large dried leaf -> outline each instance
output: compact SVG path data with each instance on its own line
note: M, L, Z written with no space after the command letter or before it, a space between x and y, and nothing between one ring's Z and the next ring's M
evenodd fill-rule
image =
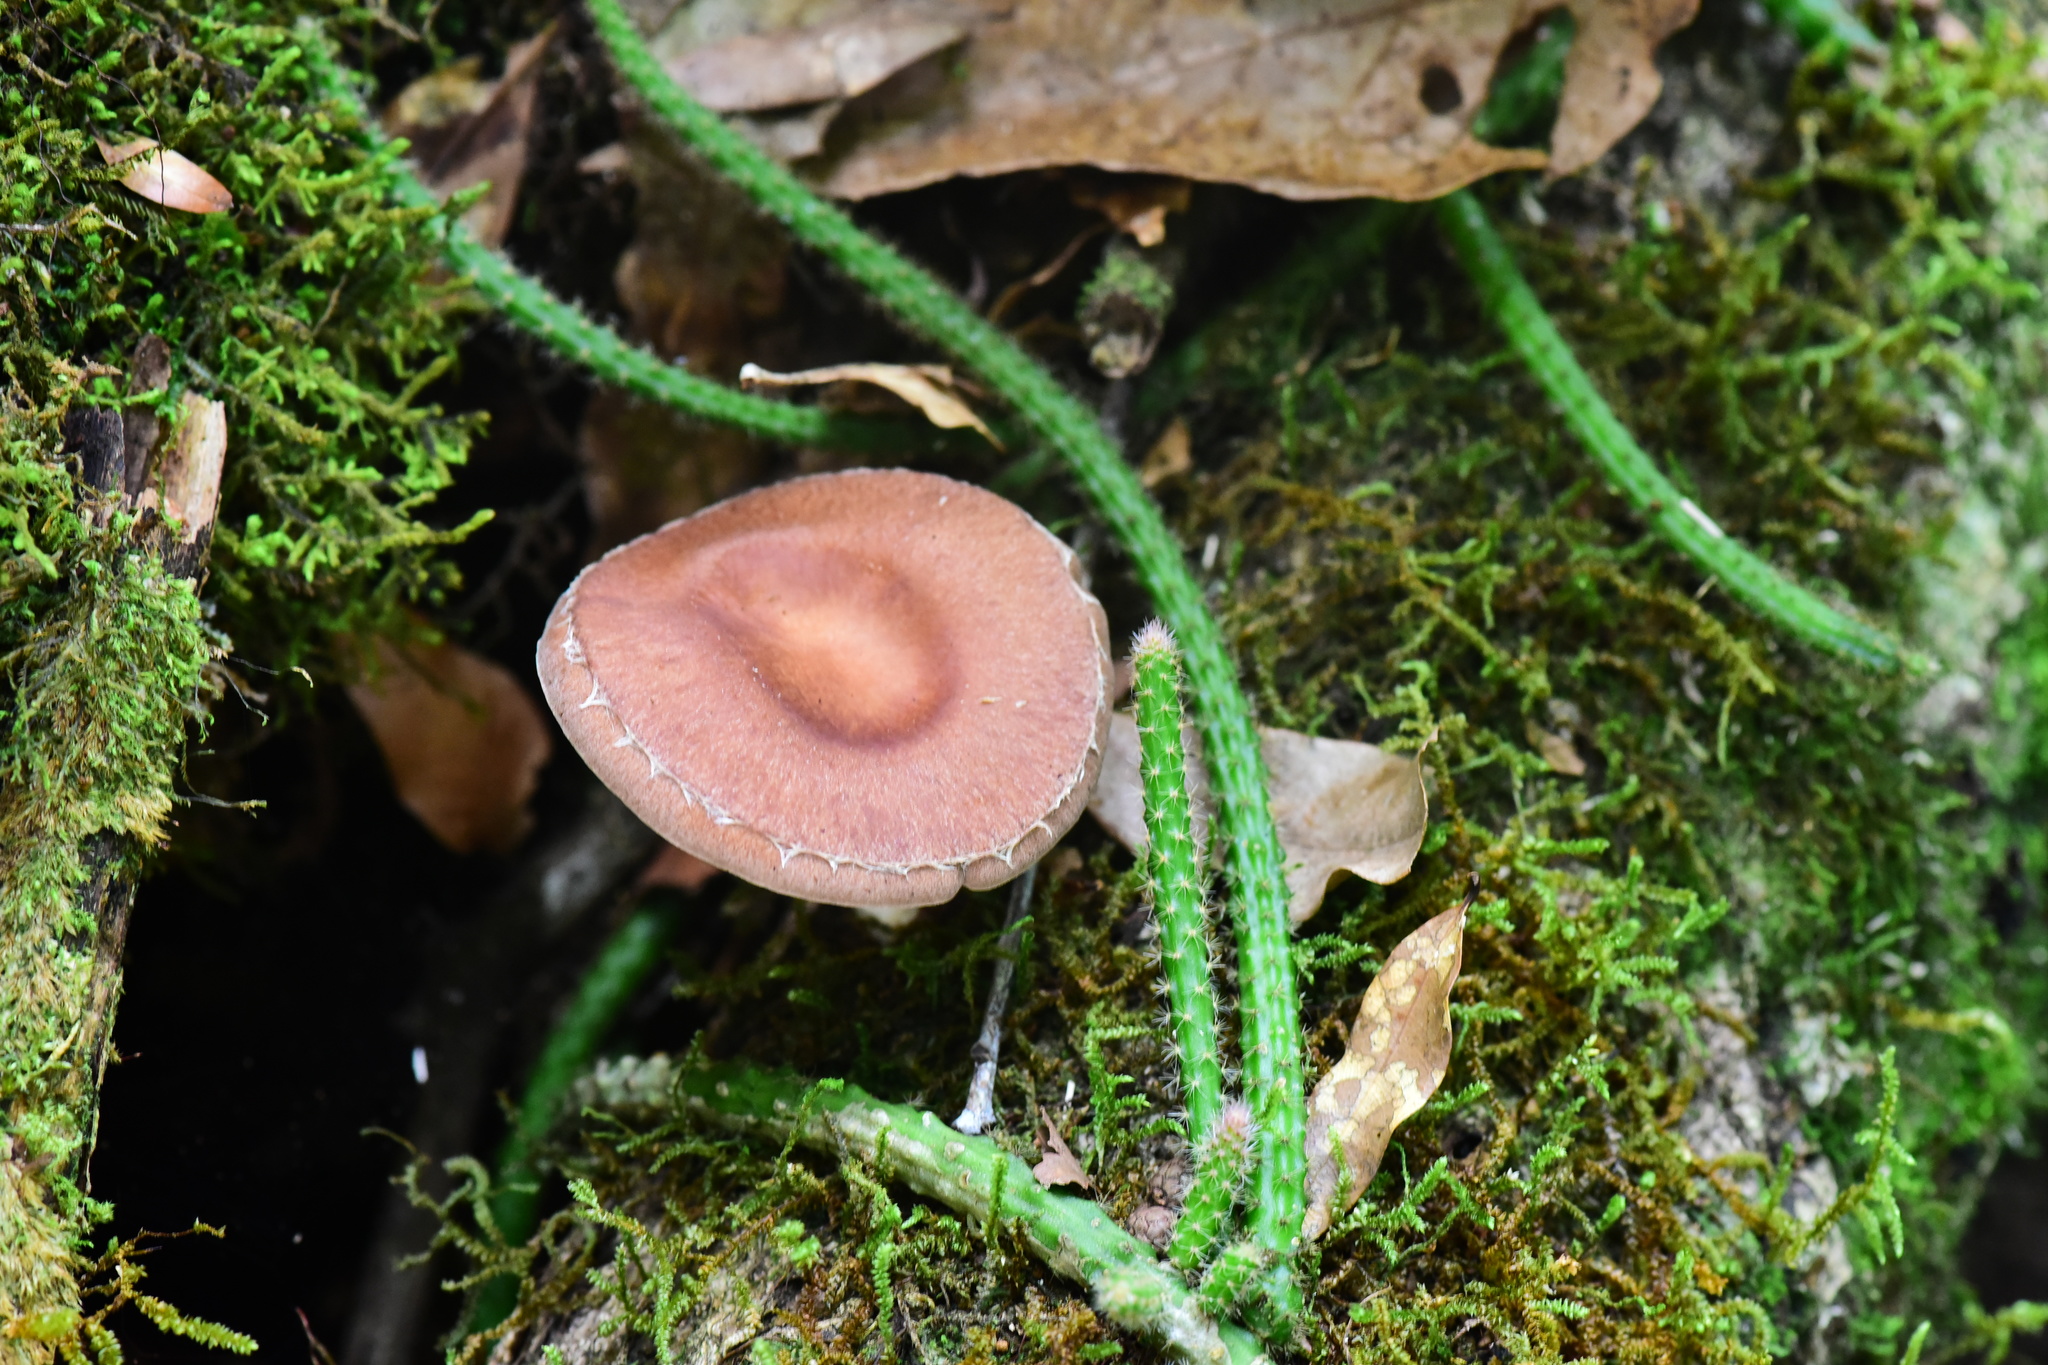
M745 359L783 360L792 332L781 320L787 289L787 238L763 222L749 199L693 159L679 153L659 131L629 124L624 140L607 151L600 168L625 175L636 188L635 237L615 267L614 284L633 337L700 375L731 383ZM736 430L689 421L672 409L601 388L587 407L577 444L594 524L594 549L602 551L760 482L770 471L770 448Z
M141 197L168 208L199 214L223 213L234 206L233 196L217 179L178 152L163 148L154 139L142 138L115 145L96 139L96 145L106 163L122 169L121 184Z
M678 53L665 64L670 75L707 107L723 112L751 112L849 98L863 94L906 66L965 37L967 29L957 16L928 6L899 4L853 14L842 20L768 34L742 33Z
M949 366L924 364L849 363L789 373L777 373L748 362L740 371L741 387L811 387L841 383L863 383L882 388L917 408L932 424L943 429L972 428L1000 449L1001 443L983 421L953 390L954 380Z
M1557 0L1422 0L1399 6L1363 1L1252 3L1245 0L978 0L935 11L929 0L797 0L756 7L743 22L747 51L818 52L848 23L910 34L921 24L959 23L969 35L958 48L916 63L844 107L813 176L828 193L857 199L949 178L1075 164L1237 183L1292 198L1431 198L1498 170L1540 166L1562 175L1588 165L1642 118L1661 89L1653 50L1692 17L1698 0L1565 0L1577 26L1550 152L1492 147L1468 131L1504 48ZM733 7L698 0L679 9L655 41L673 71L694 72L702 50L738 52L736 34L721 25ZM827 62L812 56L790 67L818 74L788 84L791 105L825 98ZM747 108L759 108L768 86L756 82Z
M1284 854L1292 920L1298 925L1317 911L1332 877L1343 870L1380 884L1390 884L1407 875L1427 830L1428 806L1417 756L1391 753L1366 743L1310 737L1283 729L1260 727L1261 750L1269 775L1269 797ZM1114 714L1090 811L1109 833L1135 853L1147 848L1136 723L1127 713ZM1199 839L1204 842L1214 807L1207 772L1197 752L1196 731L1187 729L1189 783Z
M452 643L400 648L381 638L375 642L375 675L349 687L348 695L376 739L402 804L444 845L457 852L508 851L524 837L534 821L528 806L552 746L552 726L543 720L540 710L506 669Z
M1302 1234L1312 1241L1354 1204L1376 1173L1393 1130L1422 1107L1444 1079L1452 1049L1449 995L1462 965L1464 905L1427 921L1398 945L1366 992L1345 1053L1310 1094L1307 1130L1307 1211Z

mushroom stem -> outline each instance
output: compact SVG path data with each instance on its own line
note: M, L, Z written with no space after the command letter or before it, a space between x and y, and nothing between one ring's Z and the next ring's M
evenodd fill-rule
M1178 543L1132 469L1086 408L1008 337L937 280L867 233L683 91L657 62L618 0L588 0L587 11L618 72L654 115L765 211L863 287L907 329L943 348L1011 404L1034 433L1061 454L1092 504L1116 534L1161 616L1179 636L1220 809L1240 966L1245 1089L1262 1137L1252 1204L1252 1237L1271 1259L1262 1286L1261 1330L1274 1340L1288 1336L1302 1311L1293 1271L1305 1209L1305 1108L1301 1032L1280 848L1270 812L1258 737L1230 655Z
M736 1062L675 1071L643 1063L637 1068L607 1068L596 1078L599 1090L617 1090L619 1080L638 1076L662 1085L663 1094L606 1096L611 1102L676 1103L704 1120L774 1141L794 1141L836 1157L855 1152L872 1161L878 1173L983 1224L992 1218L1021 1238L1048 1266L1095 1289L1098 1306L1121 1325L1150 1337L1189 1365L1257 1365L1267 1359L1248 1332L1203 1313L1195 1294L1097 1203L1041 1189L1025 1164L987 1138L957 1135L930 1112L879 1101L853 1085L834 1082L814 1086L789 1073L764 1071Z
M953 1125L958 1132L977 1136L995 1122L994 1095L1004 1019L1022 937L1022 926L1035 886L1037 867L1035 862L1012 882L1003 933L998 941L990 993L981 1030L971 1052L974 1065L965 1106Z
M1195 835L1185 767L1180 659L1171 633L1155 620L1138 633L1133 648L1133 701L1138 728L1148 845L1146 857L1167 992L1191 1144L1202 1145L1215 1126L1222 1108L1223 1076L1218 1051L1212 960L1206 920L1205 879Z

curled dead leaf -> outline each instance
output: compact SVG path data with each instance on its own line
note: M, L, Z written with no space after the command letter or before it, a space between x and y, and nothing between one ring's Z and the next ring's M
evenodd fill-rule
M1176 415L1145 455L1139 469L1140 481L1150 490L1189 472L1192 468L1191 435L1189 427L1184 418Z
M1291 919L1299 925L1319 908L1331 877L1344 870L1382 885L1398 881L1410 871L1427 829L1428 805L1417 755L1394 754L1362 742L1315 738L1287 730L1260 727L1261 750L1269 775L1269 797L1287 866ZM1090 811L1111 835L1135 853L1147 847L1136 723L1126 712L1113 715ZM1193 726L1186 731L1190 793L1199 841L1203 843L1214 808L1206 768L1200 760Z
M511 850L525 836L534 821L528 806L552 747L552 730L533 701L506 669L453 643L399 647L380 637L374 642L374 675L346 690L377 741L400 801L442 844L459 853Z
M1042 1159L1032 1167L1032 1174L1043 1189L1064 1185L1075 1185L1091 1191L1095 1186L1080 1162L1070 1151L1049 1115L1044 1115L1047 1136Z
M234 198L221 182L180 153L160 146L154 139L141 138L115 145L95 138L98 149L106 163L123 169L120 184L145 199L171 209L198 214L227 212L234 206Z
M1451 1048L1450 991L1461 970L1465 904L1430 919L1398 945L1367 990L1345 1052L1310 1094L1307 1133L1307 1209L1303 1236L1313 1241L1354 1204L1377 1172L1393 1129L1423 1107L1447 1073Z
M1166 238L1168 213L1186 213L1192 200L1192 184L1185 179L1142 176L1134 177L1118 176L1071 180L1067 195L1076 206L1096 209L1119 231L1131 237L1142 248L1158 247Z
M905 365L870 363L845 364L780 374L750 363L742 366L739 377L742 387L803 387L845 382L865 383L880 387L918 408L933 425L946 429L972 428L1001 450L1002 444L980 417L951 391L955 382L950 368L943 365Z

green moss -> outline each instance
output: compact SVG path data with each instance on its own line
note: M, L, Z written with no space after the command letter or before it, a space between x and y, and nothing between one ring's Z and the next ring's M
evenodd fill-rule
M471 313L416 243L435 211L389 211L344 122L310 100L285 12L224 1L159 10L87 0L0 11L0 537L0 1026L0 1120L15 1151L0 1210L0 1316L12 1351L42 1360L72 1337L20 1327L77 1315L76 1278L88 1265L86 1233L105 1212L73 1184L90 1143L97 1084L87 1018L118 994L118 970L101 974L106 1000L90 1003L96 927L80 909L85 886L127 886L163 837L187 725L204 720L214 661L229 645L264 667L321 666L335 635L398 626L401 607L451 583L434 550L462 532L431 525L425 509L463 459L476 421L447 417L419 396L448 366ZM171 408L184 391L223 400L230 425L221 517L204 588L166 576L145 525L84 494L59 432L66 411L82 406ZM151 135L215 175L237 198L233 212L203 216L163 210L121 186L93 143ZM128 398L121 377L142 336L166 340L173 363L166 389ZM185 1320L144 1306L169 1331Z

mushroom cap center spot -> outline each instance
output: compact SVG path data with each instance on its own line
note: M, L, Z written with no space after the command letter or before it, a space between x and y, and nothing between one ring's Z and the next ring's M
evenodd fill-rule
M937 605L888 564L841 547L808 543L800 536L771 533L745 537L719 552L697 599L700 609L784 711L811 730L843 742L884 745L907 738L928 724L957 689L950 640Z

